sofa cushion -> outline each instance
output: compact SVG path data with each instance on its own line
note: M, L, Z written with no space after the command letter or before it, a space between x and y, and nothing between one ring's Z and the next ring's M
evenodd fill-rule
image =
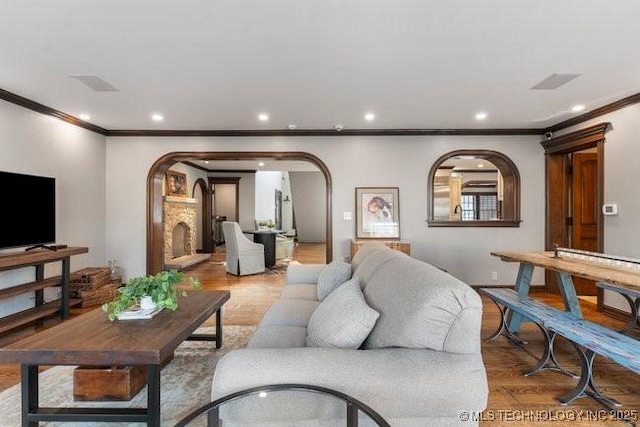
M317 290L317 299L320 301L324 300L329 294L339 286L348 281L352 275L351 265L343 260L335 260L328 264L327 264L318 277Z
M403 257L387 262L383 268L378 269L365 288L364 295L369 305L380 313L380 317L364 345L366 349L391 347L424 348L460 353L480 353L480 340L468 338L480 336L482 304L479 295L469 286L451 275L429 264L407 257Z
M358 276L361 281L361 285L364 290L370 280L381 267L388 262L400 258L411 258L399 251L390 249L385 246L386 250L378 250L371 253L363 260L353 272L353 276Z
M318 301L317 294L317 285L313 284L291 284L285 286L281 292L280 297L282 299L298 299L314 301Z
M306 342L308 347L326 347L358 349L370 333L379 317L379 313L369 307L366 302L360 288L359 279L355 277L340 286L330 294L319 305L309 320Z
M305 327L291 326L262 325L255 331L246 348L285 348L304 347L306 342L307 330Z
M377 241L372 241L363 243L358 250L351 260L352 268L355 271L363 260L369 255L374 252L380 250L391 250L384 243Z
M306 327L311 316L319 304L319 302L306 300L292 299L278 299L272 304L263 317L259 325L293 326Z

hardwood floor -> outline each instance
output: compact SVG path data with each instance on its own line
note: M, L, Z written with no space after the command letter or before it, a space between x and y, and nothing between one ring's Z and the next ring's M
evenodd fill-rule
M502 336L491 342L482 342L482 352L487 370L490 391L488 408L480 416L482 426L527 425L544 426L568 424L579 426L617 426L632 425L611 419L609 412L590 398L584 398L564 407L556 402L554 398L572 390L577 380L552 371L543 371L529 377L523 377L520 371L533 367L536 361L522 350L514 346ZM278 268L268 273L258 275L239 277L226 274L223 264L225 252L219 251L211 255L211 261L199 264L185 271L188 276L198 277L206 290L226 289L231 291L231 299L225 306L223 313L223 323L229 325L250 325L257 324L270 305L278 296L284 284L284 268ZM624 405L619 409L637 419L640 408L640 377L629 370L600 357L596 357L594 372L596 383L602 392L619 400ZM295 248L293 258L302 263L325 263L324 244L301 244ZM499 310L490 300L483 298L484 306L482 336L487 338L499 325ZM595 304L587 300L581 300L584 317L614 328L621 328L625 323L597 312ZM578 359L572 346L561 338L557 342L557 356L562 366L569 369L578 370ZM535 354L541 354L543 342L540 332L533 324L523 324L521 335ZM19 367L14 365L0 365L0 391L19 382ZM39 330L58 323L57 319L49 319L37 327L26 328L0 336L0 346ZM556 295L538 293L532 296L562 308L562 300ZM72 315L78 315L85 311L75 309Z

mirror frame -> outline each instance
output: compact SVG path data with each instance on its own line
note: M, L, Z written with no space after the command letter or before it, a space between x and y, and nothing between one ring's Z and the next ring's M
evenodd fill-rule
M429 227L519 227L521 222L520 215L520 174L514 162L505 155L499 152L488 150L457 150L445 154L436 160L430 170L428 177L428 190L430 194L428 198L428 215L426 221ZM492 162L502 175L504 185L503 218L498 220L434 220L434 191L435 175L440 166L446 161L456 156L472 156Z

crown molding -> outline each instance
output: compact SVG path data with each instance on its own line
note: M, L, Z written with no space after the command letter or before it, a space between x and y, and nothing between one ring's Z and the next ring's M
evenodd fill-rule
M36 112L54 117L66 122L102 135L112 137L264 137L331 136L503 136L542 135L549 132L556 132L632 105L640 103L640 93L635 94L546 128L525 128L467 129L346 129L339 131L332 129L263 130L139 130L135 129L127 130L107 129L84 121L76 117L0 88L0 99L18 105Z
M277 130L109 130L106 136L113 137L233 137L288 137L311 136L338 137L343 136L418 136L449 135L472 136L503 136L526 135L539 135L543 134L543 129L528 129L523 129L347 129L340 131L329 129Z
M63 121L105 136L108 134L108 130L93 124L84 121L76 117L52 108L5 90L0 89L0 99L18 105L36 112L54 117Z
M544 133L551 132L556 132L585 122L594 119L632 105L640 103L640 93L635 94L614 102L580 115L551 126L544 130Z

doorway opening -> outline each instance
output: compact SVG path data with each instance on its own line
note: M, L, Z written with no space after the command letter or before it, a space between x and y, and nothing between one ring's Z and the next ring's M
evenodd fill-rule
M600 208L604 202L604 152L605 134L609 127L610 123L604 123L542 142L545 152L546 210L546 221L545 250L553 250L555 245L559 246L596 252L604 252L604 218ZM573 276L572 280L579 296L596 296L599 311L603 309L603 291L595 286L594 282ZM547 292L559 293L556 277L552 272L546 272L545 282Z
M325 163L313 154L302 152L173 152L160 157L152 166L149 172L147 180L147 273L152 274L163 269L164 244L163 225L163 188L166 171L173 165L180 162L185 163L201 160L216 161L235 161L260 160L264 159L307 162L315 166L324 178L325 189L324 193L325 205L324 213L325 231L324 235L326 259L327 264L332 260L332 230L331 213L332 181L330 173ZM213 230L211 221L203 221L210 237ZM211 218L213 210L209 210L209 212L205 212L205 218ZM287 201L285 196L283 203ZM240 213L236 208L236 214Z

